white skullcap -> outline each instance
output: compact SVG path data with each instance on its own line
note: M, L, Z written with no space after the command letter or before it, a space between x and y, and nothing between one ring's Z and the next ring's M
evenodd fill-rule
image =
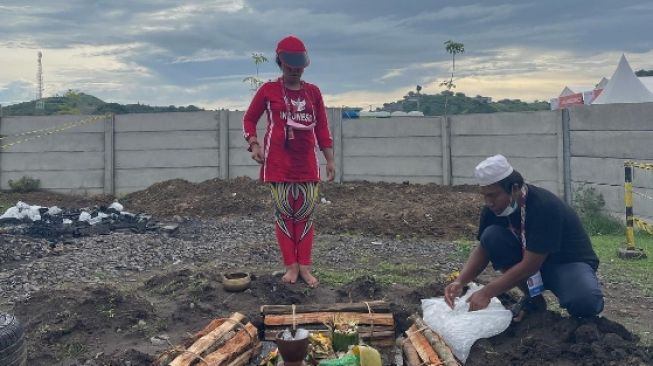
M475 171L475 176L480 186L487 186L496 183L510 175L514 169L503 155L498 154L487 158L476 166Z

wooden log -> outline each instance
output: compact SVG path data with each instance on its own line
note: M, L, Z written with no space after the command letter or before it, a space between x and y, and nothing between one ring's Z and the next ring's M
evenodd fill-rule
M396 341L394 338L394 334L393 336L384 338L372 339L367 340L365 343L373 347L380 348L389 347L393 347L396 345Z
M395 329L395 326L383 325L358 325L358 332L372 332L372 330L376 333L378 330L379 332L386 331L391 331ZM316 331L329 330L328 326L324 324L305 324L300 327L310 331ZM280 326L266 326L265 330L276 331L283 331L292 328L286 325Z
M390 337L390 338L394 337L395 331L391 330L378 331L375 329L374 333L368 332L363 332L359 330L359 337L363 339L381 339ZM283 330L265 330L265 340L271 341L275 340L278 334L283 332ZM312 330L309 332L314 332L327 334L331 332L327 329L320 329L318 330Z
M354 321L360 324L389 325L394 325L393 315L389 313L382 313L376 314L348 312L333 313L325 312L316 312L314 313L308 313L296 314L294 317L294 323L298 325L309 324L320 324L330 322L336 314L343 319L350 321ZM268 326L289 325L293 325L293 315L266 315L264 318L264 324Z
M404 357L405 365L410 366L421 366L420 358L415 348L412 344L409 339L404 339L402 346Z
M240 355L230 362L227 366L244 366L248 364L251 358L258 356L260 354L262 346L259 342L256 346ZM201 364L197 366L205 366Z
M188 348L200 338L206 335L224 323L226 319L219 318L221 319L215 319L210 322L206 327L196 333L183 344L184 348Z
M257 336L257 328L249 322L244 329L240 330L236 335L217 350L204 357L204 362L200 362L200 364L205 363L211 366L224 366L248 349L259 343Z
M417 328L420 329L426 338L435 350L445 366L458 366L460 365L454 356L450 348L439 335L426 325L422 318L416 314L408 318L413 320Z
M437 354L423 334L417 331L416 325L412 325L406 332L408 338L419 355L421 360L426 364L432 366L443 365Z
M348 303L318 304L295 305L295 313L328 312L360 312L367 313L371 310L372 313L386 313L390 312L390 308L387 302L380 300L376 300L365 303ZM292 305L263 305L260 312L264 315L268 315L293 314Z
M219 341L222 337L231 331L246 318L244 315L236 312L221 325L206 335L200 338L183 353L174 359L169 366L188 366L200 356L215 343Z
M369 337L375 338L387 336L389 332L395 332L395 326L380 325L382 326L373 325L375 326L367 325L361 325L357 327L359 332L363 337L371 338ZM329 328L324 324L305 324L300 327L310 332L329 333ZM266 326L266 340L268 335L273 336L284 331L284 330L289 329L289 326Z

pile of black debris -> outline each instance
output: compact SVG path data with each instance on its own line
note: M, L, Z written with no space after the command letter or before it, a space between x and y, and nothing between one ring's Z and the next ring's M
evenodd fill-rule
M144 234L149 231L157 231L161 230L166 233L170 233L174 229L167 226L163 227L149 215L139 213L135 214L124 211L122 205L116 202L109 206L98 206L90 208L76 209L69 209L54 207L31 206L19 201L16 206L9 209L0 217L0 231L6 234L23 235L39 238L43 238L53 242L65 241L77 237L105 235L115 231Z

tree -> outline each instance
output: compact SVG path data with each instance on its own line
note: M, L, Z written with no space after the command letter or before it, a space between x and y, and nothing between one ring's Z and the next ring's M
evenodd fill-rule
M452 56L452 65L451 76L449 80L441 82L440 85L446 87L447 91L451 92L451 89L454 89L456 87L454 83L455 63L455 58L457 54L461 54L465 51L463 43L455 42L451 40L447 40L449 41L444 42L445 46L445 50ZM447 112L447 104L449 98L445 97L445 107L444 105L445 112L445 119Z
M250 82L250 89L254 94L258 88L263 84L263 81L259 79L259 65L269 61L262 53L253 53L252 58L255 64L256 68L256 76L249 76L243 79L243 82Z

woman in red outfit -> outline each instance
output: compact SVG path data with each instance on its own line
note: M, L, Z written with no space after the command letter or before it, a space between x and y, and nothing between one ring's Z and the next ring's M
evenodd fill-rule
M319 87L301 80L304 69L310 63L303 41L293 36L287 36L278 43L276 51L276 61L282 72L282 76L276 80L263 84L256 93L244 117L243 124L244 136L249 145L250 156L261 165L261 180L270 184L275 208L276 222L275 226L277 239L287 271L282 280L294 284L300 276L310 287L316 287L319 282L311 273L311 255L314 230L312 214L319 198L320 173L317 148L321 149L326 160L327 180L332 181L335 176L335 167L332 138L329 130L325 107ZM264 111L267 117L267 127L264 137L259 141L256 130L256 125Z

